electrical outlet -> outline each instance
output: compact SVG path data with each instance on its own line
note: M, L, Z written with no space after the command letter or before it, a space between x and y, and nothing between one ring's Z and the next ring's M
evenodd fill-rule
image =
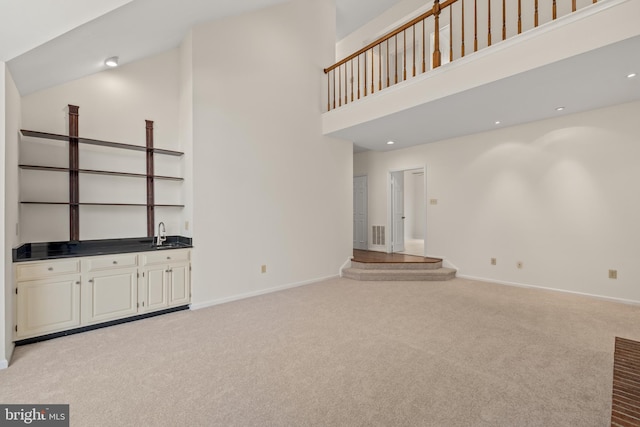
M437 205L438 203L438 199L430 199L430 204L433 205Z
M610 269L609 272L609 276L608 274L609 279L617 279L617 270Z
M266 273L267 271L267 267L266 265L262 265L261 268L261 273Z
M497 265L497 259L495 258L491 258L491 265Z
M523 267L523 263L522 261L518 261L516 265L518 269L522 269Z

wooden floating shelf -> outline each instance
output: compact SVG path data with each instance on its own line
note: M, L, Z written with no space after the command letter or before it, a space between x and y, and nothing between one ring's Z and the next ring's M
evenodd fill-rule
M74 140L81 144L95 145L136 151L144 151L142 152L150 151L156 154L162 154L174 156L181 156L185 153L176 151L156 148L148 148L144 146L133 145L85 138L43 132L27 130L22 129L21 132L23 136L31 137L54 140L65 141Z
M76 170L80 173L94 174L131 177L136 177L145 178L148 176L146 174L142 174L125 172L107 171L101 170L81 169ZM68 172L73 169L62 167L41 166L37 165L19 165L20 168L32 170L51 171ZM183 178L157 175L153 175L151 178L163 180L181 181L185 180Z
M156 207L176 207L183 208L185 205L177 204L156 204L150 205L144 204L122 203L101 203L81 202L77 203L63 202L49 202L27 201L22 201L19 203L26 204L33 204L56 205L84 206L126 206L147 207L151 206Z

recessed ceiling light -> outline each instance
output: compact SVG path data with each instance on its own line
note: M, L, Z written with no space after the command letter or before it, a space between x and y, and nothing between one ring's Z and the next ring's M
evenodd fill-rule
M498 121L493 122L496 124L494 125L500 125L501 123L502 122L498 120Z
M105 60L105 65L109 67L117 67L118 65L118 57L116 56L112 57L111 57Z
M396 143L393 141L389 141L388 140L387 145L392 145Z
M558 111L562 111L566 108L562 106L559 106L558 108L557 106L555 110Z
M631 73L627 75L627 79L628 78L630 79L635 77L638 75L635 73Z

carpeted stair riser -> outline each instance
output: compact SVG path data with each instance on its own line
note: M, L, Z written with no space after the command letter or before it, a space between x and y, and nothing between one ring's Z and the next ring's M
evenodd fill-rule
M373 262L375 263L366 262L351 261L351 267L354 268L368 270L434 270L442 268L442 262L422 263L411 263L405 262L397 263Z
M343 269L343 277L355 280L364 281L445 281L455 278L456 270L447 268L429 269L394 269L390 270L351 268Z

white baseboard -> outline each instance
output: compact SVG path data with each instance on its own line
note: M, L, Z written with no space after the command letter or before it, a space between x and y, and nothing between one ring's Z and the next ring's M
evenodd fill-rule
M339 277L338 275L334 275L312 279L305 281L283 285L257 291L234 295L232 296L209 301L198 303L193 303L189 306L191 310L197 310L234 301L240 300L253 297L284 290L307 285L317 283L322 281Z
M352 264L351 263L351 262L353 258L353 255L346 260L340 268L339 271L339 277L343 277L343 270Z
M7 352L8 358L6 359L0 359L0 370L5 369L7 369L9 365L9 361L10 361L13 355L13 353L15 349L15 343L11 342L8 349L6 349L6 354Z
M504 281L488 278L465 275L457 275L457 277L472 280L492 283L509 286L524 288L538 289L558 292L588 297L591 298L608 301L633 305L640 305L640 301L605 296L561 289L514 282Z

